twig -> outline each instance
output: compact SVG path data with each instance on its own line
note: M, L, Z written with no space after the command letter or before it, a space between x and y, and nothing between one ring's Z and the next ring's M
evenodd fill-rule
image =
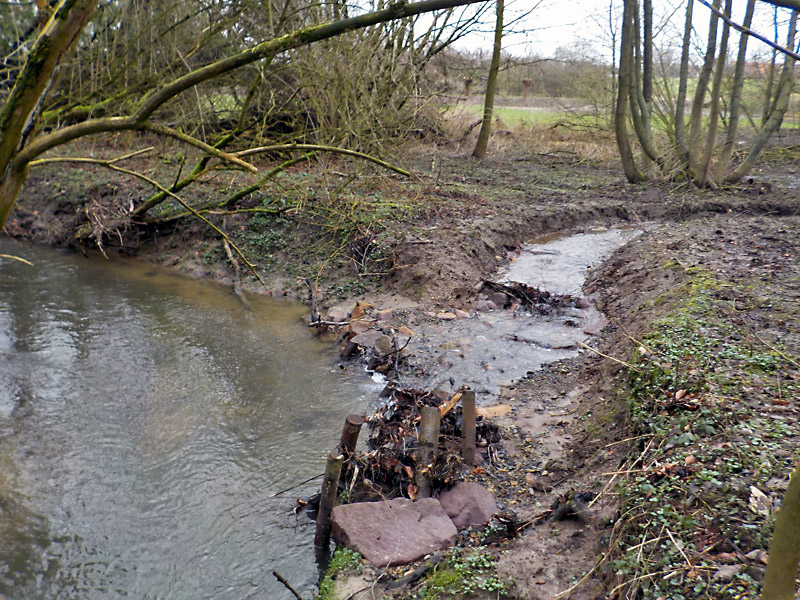
M578 341L577 344L582 347L591 351L599 355L604 358L611 360L639 373L641 373L641 370L627 362L605 354L593 348L582 342Z
M281 583L299 600L304 600L302 596L289 584L287 580L276 571L273 571L273 574L278 580Z
M297 488L298 487L323 476L323 474L318 474L313 476L290 487L275 493L269 497L275 497Z
M374 163L387 169L391 170L407 177L411 176L410 172L404 169L397 167L375 157L362 153L342 148L319 145L305 144L282 144L278 145L251 148L235 153L235 157L245 157L260 153L282 151L301 150L317 152L330 152L343 154L363 159Z
M682 548L678 543L669 529L666 529L666 533L676 548L686 561L689 566L694 570L694 565Z
M581 585L589 578L591 574L599 568L609 555L607 551L600 559L579 581L569 588L555 595L554 598L557 599L562 597L567 596L573 591Z
M98 163L98 161L104 164L113 164L151 151L155 148L151 146L116 158L105 161L101 159L96 159L77 157L54 157L38 159L30 162L29 166L33 167L45 164L59 162L81 162Z
M23 263L30 266L34 266L32 263L20 257L19 257L12 255L4 254L0 254L0 258L3 258L15 260Z
M350 324L350 321L332 321L316 320L318 321L313 321L308 324L309 327L315 327L323 325L338 327L346 326Z
M625 336L633 342L639 346L645 348L648 352L652 353L652 351L642 342L633 337L628 331L622 323L620 319L615 317L613 320L616 322L623 331Z
M371 586L366 586L362 588L358 590L357 590L345 598L344 600L351 600L357 595L369 589L370 589Z
M224 238L223 244L226 255L234 270L234 276L233 291L235 295L244 301L244 297L241 280L241 271L239 263L235 258L232 253L230 244L228 240ZM227 216L223 218L223 227L227 228Z
M588 507L592 507L606 492L610 488L617 477L621 473L614 473L609 481L605 484L603 488L600 492L590 503L589 501ZM649 450L653 441L652 437L648 442L641 454L638 456L634 462L630 464L630 467L634 467L639 461L643 461L644 456Z
M754 337L765 346L770 350L778 354L788 362L797 368L800 368L800 363L788 356L780 350L771 345L763 339L753 330L751 332Z
M623 443L640 439L648 437L652 437L656 434L645 434L637 436L628 438L610 443L604 447L607 448Z

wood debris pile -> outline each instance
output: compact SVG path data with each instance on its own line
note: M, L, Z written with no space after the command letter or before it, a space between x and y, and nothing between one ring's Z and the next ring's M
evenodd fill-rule
M492 299L499 308L516 310L518 308L522 308L533 313L550 314L552 310L561 307L576 306L576 300L570 296L555 295L548 291L539 289L520 282L510 282L503 284L486 280L481 290L483 296Z
M368 420L369 437L366 452L358 453L345 463L342 477L349 501L367 501L400 497L415 498L417 491L417 470L428 468L433 475L433 491L448 488L461 480L462 465L461 452L462 444L461 407L456 405L461 396L460 392L449 397L443 393L411 389L394 390L388 402L379 408ZM417 458L419 424L423 405L438 407L442 415L438 451L433 465L419 465ZM477 454L491 460L500 442L499 429L495 424L479 416L476 423Z

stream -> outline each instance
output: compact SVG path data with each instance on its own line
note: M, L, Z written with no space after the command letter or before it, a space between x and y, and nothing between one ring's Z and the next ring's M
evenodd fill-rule
M366 411L382 389L357 368L340 369L330 344L313 339L302 320L308 308L251 296L247 308L222 285L182 278L152 266L121 259L86 258L49 249L24 247L0 238L0 253L20 255L35 265L0 259L0 597L4 600L129 597L151 599L290 599L294 597L271 574L275 569L308 598L317 581L311 520L291 514L296 499L318 491L319 479L275 498L273 494L322 472L325 457L336 444L346 414ZM414 383L416 387L468 384L487 400L509 383L542 364L577 355L588 323L601 316L593 307L561 309L548 317L501 309L446 323L419 321L409 352L412 360L434 365ZM613 228L593 233L534 240L495 282L519 281L554 293L579 296L587 271L641 232Z
M495 401L501 396L501 389L545 364L577 356L590 336L586 331L605 319L593 305L584 308L562 307L546 315L532 314L526 311L496 310L474 314L472 318L441 322L422 322L414 326L417 334L409 351L413 361L430 365L425 372L404 382L413 387L453 389L461 385L467 385L477 392L479 404ZM523 246L519 256L504 269L494 274L493 280L499 283L519 282L559 296L581 297L584 283L591 269L598 267L616 250L641 234L641 230L630 228L599 229L571 235L559 233L536 239Z
M293 598L271 573L275 569L307 597L318 579L312 546L313 522L291 513L296 499L318 490L319 479L274 499L272 494L322 472L325 457L336 444L346 414L365 411L381 389L360 372L351 375L339 369L329 345L313 339L301 319L307 308L253 296L247 309L224 287L171 275L155 267L117 259L108 260L21 246L0 238L0 253L22 256L35 265L0 259L0 595L4 600L132 598L208 599Z

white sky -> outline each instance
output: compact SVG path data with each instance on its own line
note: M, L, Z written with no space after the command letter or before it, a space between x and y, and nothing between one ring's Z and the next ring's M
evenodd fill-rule
M593 52L610 60L609 13L609 3L613 3L616 16L621 12L621 0L542 0L531 14L512 27L520 33L512 33L504 38L504 49L515 56L536 55L549 58L559 47L587 48L587 52ZM679 39L682 33L686 2L682 0L654 0L656 13L655 23L656 29L672 15L662 31L656 43L663 43L670 38ZM758 2L753 28L757 32L771 38L773 27L772 23L773 7L763 2ZM487 22L484 33L471 36L457 44L462 48L491 50L494 22ZM694 18L697 36L705 43L710 10L696 1L694 7ZM536 0L506 0L506 22L515 18L537 4ZM734 0L733 18L737 22L742 23L745 4L744 0ZM749 51L766 51L767 47L752 37L748 44ZM779 9L779 20L785 24L789 11L785 9ZM731 38L734 47L738 47L738 33L733 32ZM493 19L493 10L487 14L487 19ZM785 26L780 33L781 38L785 38Z

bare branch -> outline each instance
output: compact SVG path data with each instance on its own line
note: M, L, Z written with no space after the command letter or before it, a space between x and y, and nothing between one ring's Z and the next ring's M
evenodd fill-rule
M746 27L737 23L712 6L705 0L697 0L702 4L708 8L735 29L745 34L755 38L780 52L797 60L800 60L800 55L792 50L785 47L761 35ZM789 8L800 11L800 0L761 0L763 1L778 6Z

